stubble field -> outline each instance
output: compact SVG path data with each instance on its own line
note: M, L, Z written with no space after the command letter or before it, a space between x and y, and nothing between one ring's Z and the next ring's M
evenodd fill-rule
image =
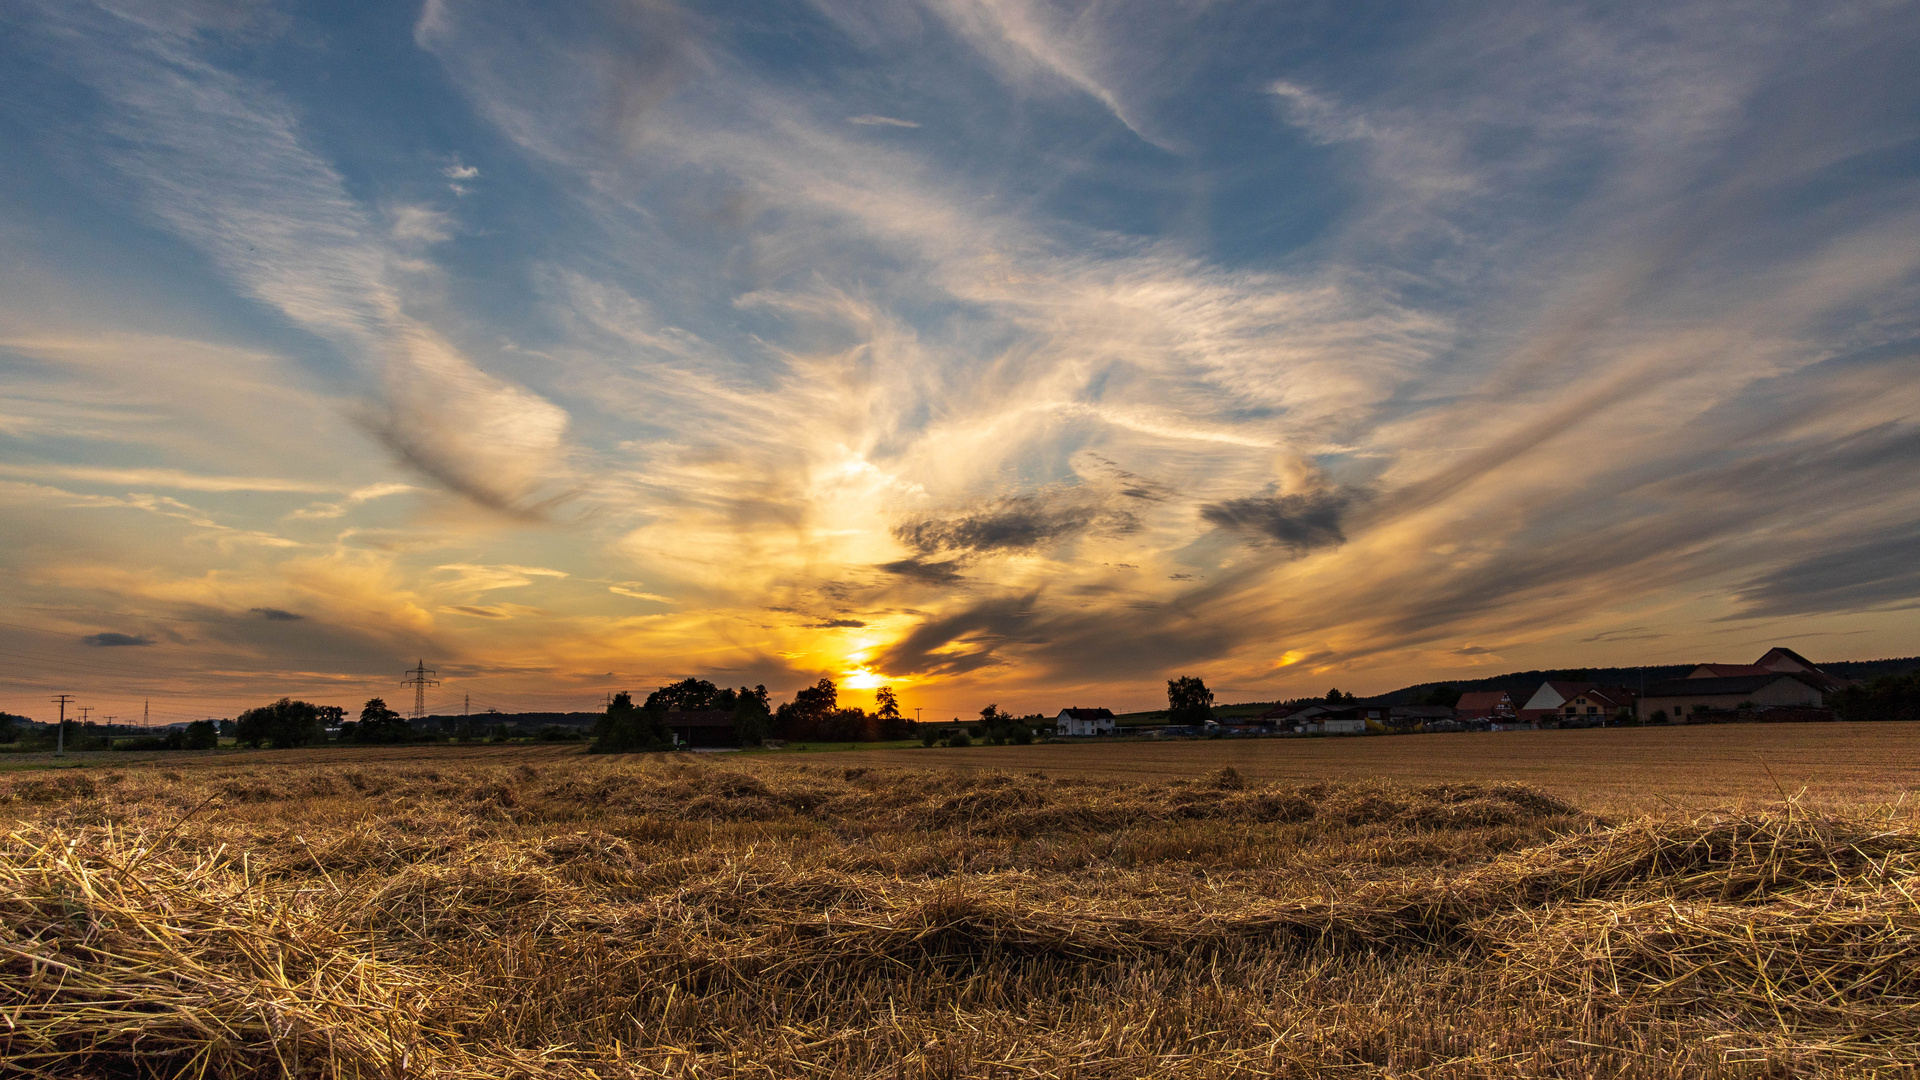
M1916 777L1898 725L1743 728L753 756L697 755L620 759L424 748L212 755L0 776L0 1064L39 1075L1114 1077L1659 1077L1910 1076L1920 1059L1920 823L1902 797Z

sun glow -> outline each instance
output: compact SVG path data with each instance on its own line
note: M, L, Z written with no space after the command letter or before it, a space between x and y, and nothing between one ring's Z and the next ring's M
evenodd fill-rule
M872 690L889 684L892 680L863 666L844 672L841 684L845 688L864 690Z

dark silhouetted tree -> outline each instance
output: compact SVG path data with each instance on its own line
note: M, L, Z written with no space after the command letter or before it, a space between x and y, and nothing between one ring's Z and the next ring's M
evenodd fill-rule
M389 708L381 697L368 700L364 705L359 720L349 733L343 724L342 739L353 742L367 744L392 744L406 741L411 735L410 725L399 713Z
M646 752L672 749L672 736L662 720L663 711L644 707L635 709L630 694L623 692L615 695L602 717L596 722L591 750L597 753Z
M1214 696L1199 677L1186 676L1168 681L1168 718L1170 723L1177 725L1202 725L1211 720Z
M822 678L816 685L800 690L791 702L784 703L775 711L774 728L779 737L787 739L813 739L830 737L823 733L838 712L837 687L830 679Z
M706 680L689 677L678 682L657 689L644 701L643 708L663 712L675 710L696 711L719 709L730 710L734 704L734 691L723 690Z
M283 697L270 705L247 710L236 718L236 739L242 744L257 748L265 742L277 748L295 747L324 740L324 730L321 725L319 707L310 703Z
M773 723L769 705L769 695L763 684L750 689L743 686L737 691L726 691L733 699L731 705L736 736L743 746L752 747L758 745L772 734Z

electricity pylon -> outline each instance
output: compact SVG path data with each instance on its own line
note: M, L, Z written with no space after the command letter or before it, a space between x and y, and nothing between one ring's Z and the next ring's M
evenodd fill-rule
M424 661L420 660L416 669L409 669L401 685L414 687L415 693L415 701L411 719L417 721L426 717L424 692L427 687L440 685L439 681L430 677L437 674L437 670L424 669Z

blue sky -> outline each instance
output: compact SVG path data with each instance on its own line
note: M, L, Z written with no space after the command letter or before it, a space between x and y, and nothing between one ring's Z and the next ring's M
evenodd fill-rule
M825 674L941 712L1154 703L1166 677L1196 672L1233 700L1534 667L1750 659L1774 641L1829 659L1920 654L1916 268L1920 266L1920 15L1913 4L1360 5L929 0L914 3L305 5L203 2L15 5L0 41L0 561L0 707L37 716L60 690L202 716L283 692L344 701L384 690L422 656L479 704L566 709L691 673L788 692Z

